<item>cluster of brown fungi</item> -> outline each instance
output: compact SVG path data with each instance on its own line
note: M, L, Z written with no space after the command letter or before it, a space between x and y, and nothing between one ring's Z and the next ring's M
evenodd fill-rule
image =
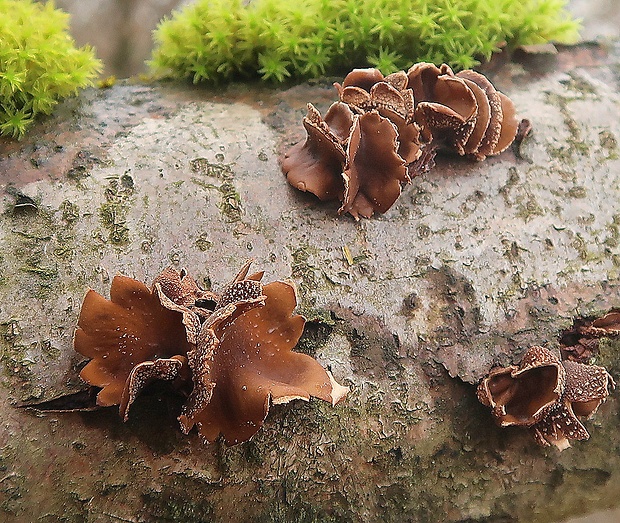
M291 283L278 281L262 285L262 272L250 274L248 262L220 294L201 289L185 271L167 268L154 281L150 289L137 280L119 275L112 280L109 300L92 290L86 292L74 340L74 350L91 359L79 374L83 380L97 390L96 405L100 407L118 405L121 418L126 421L131 406L144 388L156 380L167 381L186 399L178 419L183 432L187 434L195 425L204 442L215 442L221 435L228 446L250 439L262 426L271 405L315 397L335 405L347 395L348 388L342 386L312 357L292 351L304 330L305 318L293 314L296 304L295 290ZM535 346L526 351L518 365L493 369L478 385L477 393L479 401L489 407L498 425L527 427L541 446L555 445L562 450L570 446L570 440L588 440L589 434L580 419L592 416L616 384L605 368L590 364L597 351L601 337L620 337L620 310L613 310L602 317L579 319L560 336L560 356L547 348Z
M196 426L202 439L212 443L221 436L228 446L248 440L261 428L271 405L315 397L336 405L348 392L312 357L292 351L304 330L304 317L292 314L296 305L295 289L290 283L278 281L262 285L262 273L249 274L249 262L219 294L201 289L185 271L167 268L155 280L151 288L131 278L117 275L112 282L109 301L91 289L85 296L75 335L74 350L91 359L79 375L97 391L97 406L119 405L120 416L126 421L132 404L147 385L158 380L168 381L185 400L178 419L184 434ZM455 74L448 66L419 63L407 70L385 76L376 69L354 69L341 84L335 83L339 98L323 116L310 103L303 124L308 136L290 149L281 162L288 181L299 190L312 192L322 200L340 200L339 213L349 213L356 219L386 212L398 198L404 185L433 166L436 152L440 147L477 160L501 153L514 141L519 125L512 102L480 74L469 70ZM561 356L538 345L527 350L519 364L494 369L478 384L477 395L501 427L514 426L527 427L540 445L570 446L569 440L590 437L579 418L593 415L615 384L605 368L589 364L602 336L620 336L620 311L613 311L601 318L579 320L561 337Z
M338 212L350 214L356 219L386 212L398 198L404 185L433 167L437 148L444 148L477 160L501 153L514 141L519 126L514 105L509 98L497 91L485 76L469 69L455 74L445 63L439 67L429 63L417 63L406 72L402 71L385 76L377 69L355 69L346 76L342 84L334 83L340 99L330 106L324 117L310 103L303 124L308 137L292 147L282 158L281 167L290 184L302 191L309 191L322 200L339 200L342 204Z
M185 271L167 268L154 280L151 290L140 282L124 276L116 276L112 282L109 301L91 289L85 295L74 340L74 350L91 359L81 371L80 377L91 386L99 388L96 400L98 406L119 405L120 416L126 421L132 403L146 386L156 380L167 380L186 399L178 419L183 432L188 433L195 425L204 441L213 442L221 435L227 445L233 445L250 439L262 426L271 404L283 404L295 399L319 398L334 405L344 398L348 389L336 383L331 374L310 356L292 351L304 330L305 318L292 314L296 304L295 288L289 282L278 281L262 285L262 273L249 274L248 262L235 278L218 294L201 289Z
M479 401L492 409L492 414L500 427L517 426L530 428L538 444L545 446L554 445L563 450L570 446L570 440L583 440L589 438L589 433L579 419L593 415L615 385L612 378L604 367L588 364L596 350L601 337L620 336L620 311L613 311L600 318L577 321L574 327L563 334L561 341L561 358L552 351L536 345L527 351L518 365L493 369L480 383L477 390Z

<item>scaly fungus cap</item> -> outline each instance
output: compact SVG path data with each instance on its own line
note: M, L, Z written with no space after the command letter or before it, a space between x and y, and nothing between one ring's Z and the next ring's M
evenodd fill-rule
M542 347L532 347L526 353L518 366L494 369L480 383L477 391L479 400L484 404L492 408L492 413L499 425L503 427L513 425L530 427L536 441L541 445L547 446L552 444L562 450L570 446L570 439L585 440L590 436L577 416L587 417L592 415L609 394L610 389L616 385L604 367L583 364L571 361L560 361L554 353Z
M589 433L577 416L588 417L594 414L600 405L607 397L615 384L608 372L603 367L583 364L571 361L563 361L562 364L566 371L566 387L563 396L556 406L537 424L533 427L534 437L539 444L544 446L555 445L558 449L563 450L570 447L570 439L584 440L589 438Z
M582 327L580 330L583 334L595 337L611 337L620 336L620 311L616 310L613 310L600 318L596 319L590 323L590 325Z

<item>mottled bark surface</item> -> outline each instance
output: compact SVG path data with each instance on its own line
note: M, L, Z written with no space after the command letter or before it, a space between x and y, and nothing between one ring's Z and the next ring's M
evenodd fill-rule
M308 100L324 111L336 97L328 82L276 91L237 86L218 93L176 85L150 86L124 83L107 90L92 90L64 103L53 117L39 123L23 142L0 141L0 183L3 189L0 222L0 353L3 371L0 392L0 519L7 521L548 521L616 505L620 497L620 423L617 393L585 424L593 437L563 452L537 447L527 432L494 427L488 410L476 401L474 384L494 365L514 363L532 343L556 348L559 334L577 316L620 306L619 48L581 47L494 70L493 79L535 128L520 147L481 163L444 157L430 173L414 180L387 214L359 222L336 215L337 204L323 203L288 186L277 164L278 154L303 135L301 120ZM183 436L175 420L180 403L159 387L139 399L125 424L114 408L76 414L36 413L15 406L80 390L78 372L83 361L70 346L81 302L89 286L107 296L111 277L120 272L149 283L166 266L186 267L203 285L226 283L248 257L266 272L266 280L290 278L299 284L300 310L309 321L299 350L314 355L352 390L348 401L334 408L316 400L273 407L264 427L251 441L232 448L203 445L195 433ZM619 343L605 342L596 362L620 378Z

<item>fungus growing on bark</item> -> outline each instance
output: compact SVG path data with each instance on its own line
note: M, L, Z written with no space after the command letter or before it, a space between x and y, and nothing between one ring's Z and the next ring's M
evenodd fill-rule
M564 390L566 378L565 371L560 362L552 353L541 347L532 347L526 353L518 366L494 369L487 377L483 379L478 388L478 397L481 402L492 409L492 413L500 426L531 426L540 421L559 400Z
M90 385L102 388L97 397L97 405L104 406L120 404L126 384L137 365L162 359L167 360L177 355L184 356L190 348L181 312L169 309L162 305L157 288L150 290L142 283L121 275L113 278L109 301L93 290L89 290L84 299L74 340L74 349L92 360L81 370L80 377ZM178 367L178 363L171 363L172 367L165 368L162 363L157 367L165 378L172 378L174 373L169 369ZM155 369L151 369L151 379L154 379Z
M312 104L308 104L308 112L302 123L307 133L307 139L291 148L282 162L282 168L285 173L290 184L300 190L312 192L321 200L342 199L344 192L344 181L341 175L346 158L344 143L349 132L348 127L344 138L338 139L337 131L333 131ZM333 114L338 111L333 104L327 114ZM345 105L342 111L351 111ZM343 129L341 124L337 129ZM351 113L351 123L353 118Z
M563 358L582 363L587 363L598 351L600 339L606 337L615 337L620 336L620 310L613 310L608 313L598 318L580 318L576 320L571 328L563 332L560 339Z
M305 321L302 316L291 314L296 305L295 291L291 284L284 282L273 282L262 288L266 298L263 307L255 308L237 317L228 325L220 324L212 330L219 341L217 348L200 343L196 351L205 353L196 357L196 361L211 360L209 380L214 384L208 401L187 402L179 419L183 431L187 434L195 424L201 436L208 441L214 441L221 433L229 446L247 440L259 430L268 413L270 404L287 403L295 399L309 400L312 395L334 405L344 398L348 389L337 384L331 375L311 357L291 350L297 343L303 331Z
M401 183L407 182L409 178L404 160L397 153L398 144L396 128L385 118L372 111L355 117L348 143L347 160L343 174L345 189L342 206L339 212L349 212L356 220L361 215L368 218L375 212L383 213L390 208L401 192Z
M566 372L566 385L562 398L547 414L541 421L532 427L536 441L541 445L546 446L553 444L562 450L570 446L570 439L584 440L589 438L589 433L577 417L588 417L595 413L599 406L609 396L609 389L615 386L613 379L603 367L578 363L569 361L562 362Z
M415 119L420 127L423 138L427 141L436 141L447 147L454 148L460 155L464 154L463 148L474 128L476 122L477 106L475 95L462 79L455 77L450 68L444 64L439 68L429 63L418 63L411 67L407 73L409 87L413 90L415 102Z
M281 165L289 183L300 190L312 192L322 200L339 199L342 203L338 213L348 212L356 219L386 212L399 196L403 186L433 167L436 150L441 147L478 160L500 153L514 141L518 126L514 105L482 75L473 71L463 71L455 75L448 65L438 67L429 63L419 63L411 67L407 73L400 71L384 77L378 69L353 69L340 84L334 83L340 100L332 105L324 117L309 103L308 113L302 122L308 136L285 153Z
M593 337L611 337L620 336L620 310L612 310L612 311L599 318L594 320L580 328L581 333Z
M455 75L451 68L445 64L438 67L429 63L419 63L411 67L407 73L409 88L413 90L415 101L415 120L420 126L424 139L437 141L461 155L467 155L478 160L501 153L512 143L516 136L519 122L516 118L516 110L509 98L497 91L488 79L481 74L471 70L464 70Z
M119 405L120 416L127 421L130 406L143 389L154 380L168 380L186 399L179 420L183 432L188 433L195 424L204 440L214 442L221 433L229 446L247 440L260 429L271 405L313 396L335 404L345 397L348 389L337 384L331 375L313 358L292 351L303 331L305 318L292 314L296 304L295 290L291 283L278 281L262 286L262 272L248 275L251 263L247 263L233 280L218 294L203 290L183 271L168 268L156 278L151 289L128 277L118 276L113 279L109 301L91 289L86 295L75 334L74 347L80 353L92 359L79 374L90 386L101 388L96 399L98 406Z
M298 189L311 192L323 200L338 199L342 202L339 213L349 212L356 220L360 216L369 217L376 212L382 213L389 209L400 194L402 185L411 181L412 177L428 169L435 155L424 155L425 165L418 161L423 155L417 126L413 121L413 92L406 88L406 76L403 72L384 77L377 69L355 69L345 77L342 85L334 84L341 100L331 105L324 118L310 103L303 123L307 133L306 139L292 147L284 156L281 165L289 183Z
M609 394L609 389L615 386L613 379L603 367L588 365L570 361L562 361L552 352L542 347L532 347L524 355L519 365L494 369L479 384L477 392L480 402L492 408L492 414L499 426L520 426L530 428L536 441L541 445L555 445L561 450L570 446L569 440L574 439L581 440L589 438L589 434L578 417L588 417L594 413Z

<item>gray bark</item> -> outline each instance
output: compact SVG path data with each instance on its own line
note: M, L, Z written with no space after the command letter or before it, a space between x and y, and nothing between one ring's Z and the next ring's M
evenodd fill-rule
M0 140L0 179L3 189L0 223L0 352L3 371L0 393L0 512L6 521L548 521L616 505L620 496L620 450L618 400L613 396L586 425L592 438L565 451L537 447L525 430L499 430L475 396L475 384L493 365L514 363L531 344L557 346L557 335L577 316L620 306L620 267L619 50L585 46L566 50L536 71L533 64L504 66L493 78L535 128L519 149L481 163L443 157L434 170L412 182L387 214L359 222L336 214L336 204L322 203L287 186L277 164L278 154L303 135L301 121L308 100L324 110L336 96L327 83L275 90L234 86L221 93L181 86L119 84L107 90L91 90L63 103L55 115L39 123L23 142ZM120 272L148 283L168 264L186 268L201 282L221 288L249 257L268 280L291 278L299 284L300 310L310 320L299 349L313 355L352 390L346 402L334 408L317 401L273 407L263 429L249 442L233 447L202 444L194 433L184 437L177 426L175 401L157 394L145 395L133 408L129 422L123 423L114 408L85 413L38 415L15 405L74 392L81 387L77 374L82 358L72 350L72 337L83 296L88 286L107 296L111 277ZM597 361L619 378L618 343L605 342ZM353 264L342 253L347 245Z

